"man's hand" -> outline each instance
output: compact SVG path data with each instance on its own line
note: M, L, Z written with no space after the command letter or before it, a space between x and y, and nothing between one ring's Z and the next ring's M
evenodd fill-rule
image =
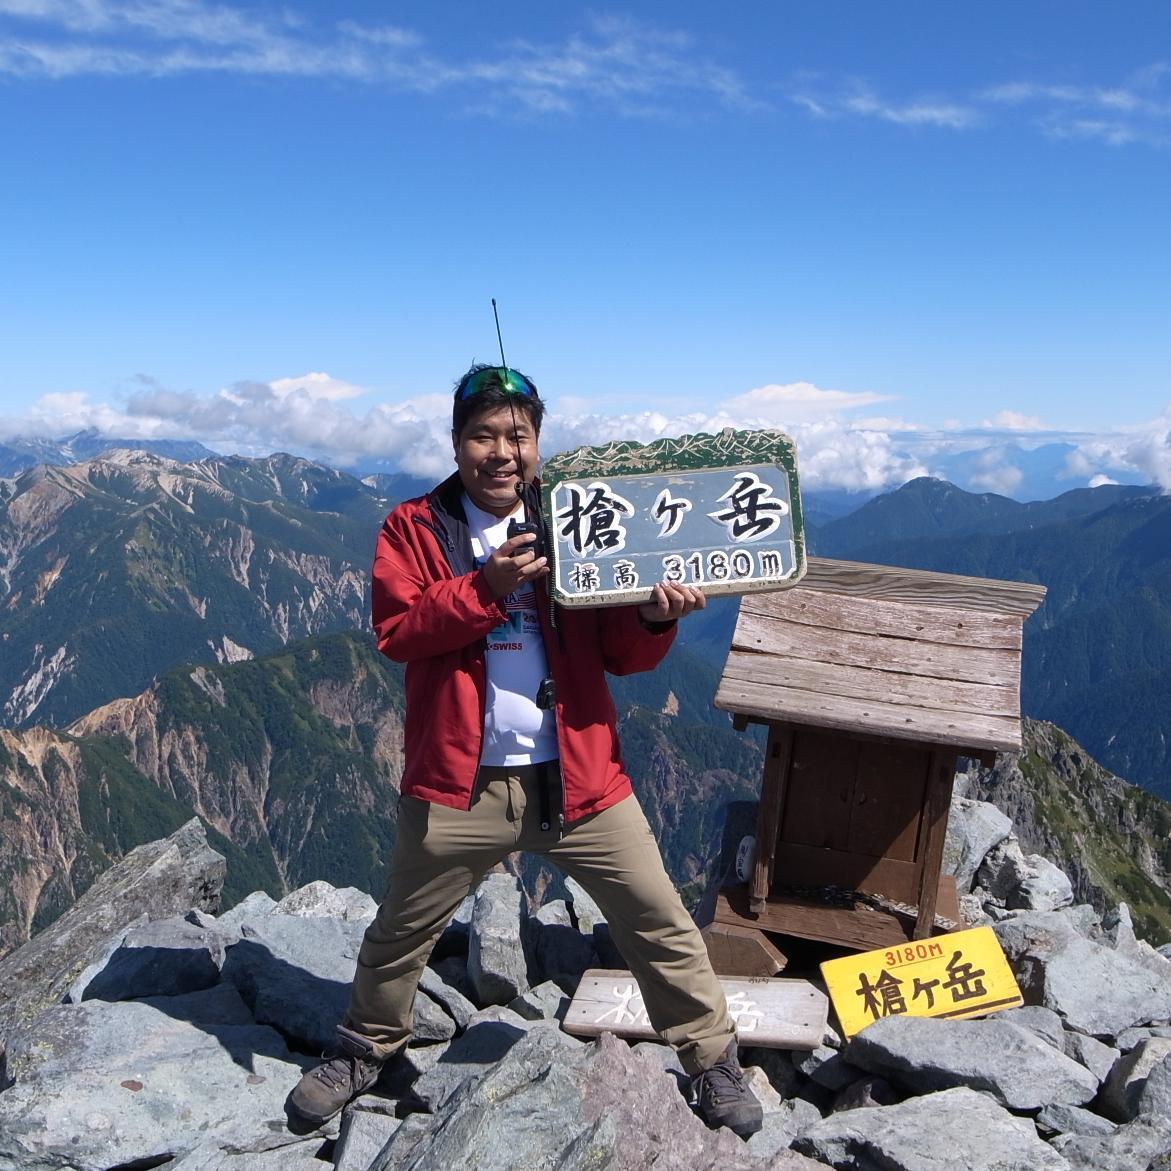
M489 557L483 568L484 575L496 599L503 598L522 586L531 584L548 574L549 570L546 557L536 557L534 550L528 547L537 539L534 533L522 533L505 541Z
M694 610L703 609L707 603L703 591L697 587L663 581L655 585L650 602L638 606L638 613L645 623L666 623L685 616Z

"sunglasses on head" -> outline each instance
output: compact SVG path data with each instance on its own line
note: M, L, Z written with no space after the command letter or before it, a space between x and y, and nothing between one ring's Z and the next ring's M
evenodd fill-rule
M538 398L536 390L524 376L516 371L505 367L488 367L477 372L467 379L458 394L459 400L467 400L483 392L489 385L506 393L519 395L527 397Z

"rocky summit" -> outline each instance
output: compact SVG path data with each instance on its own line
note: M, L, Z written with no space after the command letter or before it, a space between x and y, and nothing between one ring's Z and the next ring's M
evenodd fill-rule
M813 1053L743 1048L740 1056L765 1111L764 1128L747 1142L706 1127L689 1107L687 1080L670 1049L658 1043L576 1039L559 1026L582 971L617 960L601 912L573 883L568 898L532 907L512 873L489 874L439 940L416 1001L416 1037L376 1084L324 1129L306 1133L286 1116L287 1093L330 1041L343 1008L363 931L377 908L365 892L314 881L277 901L260 891L216 916L225 860L209 846L198 821L122 857L53 925L0 962L0 1167L5 1171L116 1171L162 1167L185 1171L406 1171L546 1169L793 1169L826 1166L859 1171L1154 1171L1171 1166L1171 959L1135 934L1125 903L1103 914L1074 901L1073 884L1051 861L1021 852L1009 819L982 801L960 796L952 804L947 865L957 876L968 921L994 924L1027 1005L980 1020L956 1021L890 1015L844 1042L832 1027Z

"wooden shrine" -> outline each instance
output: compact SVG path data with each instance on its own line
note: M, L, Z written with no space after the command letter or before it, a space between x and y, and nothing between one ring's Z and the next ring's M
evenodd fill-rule
M1043 586L811 558L803 582L787 591L745 596L714 704L733 713L738 729L753 721L768 727L753 867L746 887L726 887L708 910L704 931L716 970L725 975L773 975L786 959L763 932L823 941L858 950L890 946L961 926L954 880L940 874L956 760L963 755L992 764L999 752L1021 749L1019 682L1023 623L1044 598Z

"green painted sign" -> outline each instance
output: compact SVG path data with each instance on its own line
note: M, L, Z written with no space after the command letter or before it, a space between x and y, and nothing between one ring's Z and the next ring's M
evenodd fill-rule
M603 447L585 447L548 459L542 471L543 506L551 541L554 601L567 606L604 606L648 601L654 584L664 580L699 586L709 595L755 592L791 587L804 575L806 562L795 448L790 438L777 430L745 432L726 429L718 435L698 434L643 445L620 440Z

